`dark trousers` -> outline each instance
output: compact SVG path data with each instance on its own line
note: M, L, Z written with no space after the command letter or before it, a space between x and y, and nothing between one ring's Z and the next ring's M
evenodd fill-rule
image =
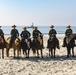
M11 48L12 44L17 37L15 36L11 36L10 42L10 46Z

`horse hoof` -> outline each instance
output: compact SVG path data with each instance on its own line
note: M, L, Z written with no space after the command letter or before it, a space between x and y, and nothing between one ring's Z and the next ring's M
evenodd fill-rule
M42 57L43 59L43 56Z
M54 57L55 59L55 56Z
M39 58L38 56L37 58Z

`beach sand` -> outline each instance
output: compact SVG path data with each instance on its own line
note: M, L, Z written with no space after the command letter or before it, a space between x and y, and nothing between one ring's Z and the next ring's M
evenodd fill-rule
M53 58L49 57L48 53L48 49L47 48L43 49L43 54L44 58L37 58L33 57L33 54L31 50L30 54L30 58L24 58L26 57L22 54L21 53L21 58L19 59L15 58L14 60L13 57L13 49L11 49L9 53L10 53L10 57L7 58L5 53L5 57L3 60L1 57L0 62L0 75L76 75L76 51L75 53L76 48L74 48L75 55L74 59L73 57L66 58L68 57L66 57L67 51L65 47L63 49L62 45L63 39L62 37L58 37L60 44L60 49L56 49L56 58ZM47 42L48 37L46 36L44 36L44 45L46 48ZM0 51L0 57L1 55L1 49ZM6 49L5 52L6 54Z

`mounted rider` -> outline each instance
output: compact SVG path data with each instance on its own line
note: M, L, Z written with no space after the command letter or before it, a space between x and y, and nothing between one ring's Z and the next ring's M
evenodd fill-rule
M59 45L59 41L56 37L57 32L55 31L57 30L55 30L53 25L51 25L50 28L51 28L48 35L49 35L49 38L47 44L47 48L49 48L49 42L53 34L55 36L57 43L57 48L60 49Z
M12 28L13 28L10 33L11 35L10 43L10 47L12 47L12 44L14 40L18 37L19 37L19 33L17 29L16 30L16 25L13 25Z
M73 32L70 25L69 25L65 28L67 28L65 32L65 37L64 38L62 47L65 47L66 45L66 38L70 36L72 33L73 35Z
M0 25L0 35L3 39L4 43L5 46L5 41L3 29L2 31L1 27Z
M36 40L34 40L38 38L39 35L41 37L42 41L42 48L44 48L43 43L43 37L42 33L38 30L37 26L35 26L32 34L33 38L33 42L35 45Z
M22 40L21 39L21 43L22 43L27 39L30 44L29 44L31 47L31 41L30 37L31 35L29 31L28 31L26 27L22 28L24 29L21 33L20 35Z

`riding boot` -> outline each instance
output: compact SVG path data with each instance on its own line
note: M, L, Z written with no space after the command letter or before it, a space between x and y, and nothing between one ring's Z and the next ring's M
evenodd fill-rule
M60 49L59 45L59 41L56 37L57 43L57 48Z
M65 47L66 45L66 36L63 40L63 44L62 47Z

